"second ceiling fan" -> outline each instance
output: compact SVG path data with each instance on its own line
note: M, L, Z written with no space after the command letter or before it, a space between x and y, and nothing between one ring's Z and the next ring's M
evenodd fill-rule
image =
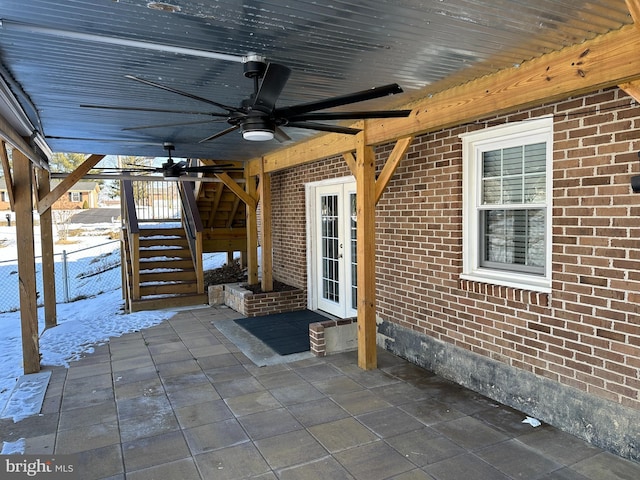
M276 103L291 73L291 69L283 65L275 63L267 63L263 56L252 55L247 57L244 63L244 75L254 81L254 92L236 107L227 105L155 82L130 75L127 78L147 85L215 106L220 111L208 112L187 112L129 107L110 107L91 105L81 105L86 108L100 108L193 114L202 114L215 117L228 123L229 127L200 140L201 143L213 140L236 130L240 129L245 140L258 141L267 141L274 138L282 142L291 140L281 127L291 127L346 134L356 134L361 131L355 128L318 122L341 120L355 120L377 118L396 118L409 116L412 110L387 110L332 112L318 112L318 111L365 101L403 92L398 84L394 83L341 96L284 107L276 107ZM165 125L150 125L128 128L125 130L135 130L171 126ZM191 124L203 122L187 122Z

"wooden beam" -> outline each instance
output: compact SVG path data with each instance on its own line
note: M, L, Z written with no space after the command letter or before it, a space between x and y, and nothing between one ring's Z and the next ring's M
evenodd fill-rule
M358 341L358 364L360 368L367 370L377 368L376 315L375 242L375 154L373 148L365 144L365 131L357 135L358 139L356 155L356 194L357 222L356 229L357 251L357 319Z
M38 211L41 215L48 209L66 192L81 179L86 174L101 160L104 158L104 155L91 155L42 199L38 200Z
M246 228L211 228L209 229L205 229L203 233L203 238L206 240L242 240L246 239Z
M34 238L32 179L32 166L30 160L18 150L14 150L12 158L13 162L16 223L16 236L18 247L18 273L23 359L24 375L40 372L39 333L38 328Z
M237 196L248 206L255 210L257 205L257 201L254 194L253 196L246 191L233 179L226 173L214 174L218 178Z
M236 196L234 200L234 202L230 212L229 213L229 217L227 223L227 228L232 228L233 223L241 202L240 198Z
M211 211L209 214L207 221L207 227L212 227L216 215L214 215L218 208L224 191L224 184L221 183L216 190L213 198L211 202ZM235 197L239 200L239 197Z
M376 182L375 203L377 204L393 175L397 169L401 161L404 157L414 137L406 137L397 141L389 157L385 163L383 169Z
M637 101L640 102L640 81L629 82L620 84L619 87L632 97Z
M636 27L640 28L640 1L636 0L625 0L628 9L635 23Z
M351 172L355 177L357 169L357 168L355 155L351 152L346 152L342 154L343 158L347 164Z
M633 81L629 82L625 82L619 85L619 87L626 92L629 96L633 97L636 101L640 102L640 81ZM632 18L637 29L640 29L640 0L625 0L625 2Z
M40 215L41 250L42 254L42 277L44 301L45 328L50 328L57 325L56 295L55 280L54 240L53 233L53 222L51 209L48 209ZM48 194L50 190L50 176L49 172L43 169L37 169L38 198L42 198Z
M247 281L249 285L256 285L258 282L258 253L257 255L258 243L257 212L257 202L250 204L245 202L246 210L247 251L246 259L247 265ZM248 170L245 172L246 178L245 185L247 197L252 199L257 196L255 179L250 176Z
M14 192L12 174L5 142L1 140L0 151L0 159L2 167L4 174L6 187L7 189L10 207L13 212L14 208Z
M261 287L263 292L271 292L273 289L273 280L272 271L273 261L272 252L273 248L272 239L272 225L271 221L272 217L271 182L270 174L266 173L261 168L261 172L258 186L260 199L261 213L261 265L262 269L261 282Z
M18 150L32 162L41 168L49 169L45 160L38 155L33 149L11 125L4 117L0 115L0 138L10 144L14 149Z
M220 238L208 239L203 235L202 244L203 252L220 252L243 251L246 249L246 234L244 239L224 239Z
M301 142L297 142L289 147L284 148L265 156L265 171L269 173L297 166L305 163L355 150L356 141L353 135L335 134L323 134ZM247 169L251 175L259 175L261 158L256 158L248 164Z
M635 26L630 25L579 44L524 62L519 65L440 92L425 90L422 100L403 106L415 110L410 117L365 121L368 145L378 145L409 136L415 136L474 121L492 116L605 88L640 79L640 34ZM316 136L265 156L265 172L272 172L331 157L355 150L353 136L334 134ZM257 157L250 162L249 169L257 172L259 168Z

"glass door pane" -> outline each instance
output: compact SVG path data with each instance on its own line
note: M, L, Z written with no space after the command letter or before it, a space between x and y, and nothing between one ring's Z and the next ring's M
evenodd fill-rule
M322 195L320 204L321 224L321 258L322 270L321 274L322 288L322 298L336 303L340 303L340 293L339 284L340 280L339 263L339 234L338 223L339 219L338 204L338 195Z

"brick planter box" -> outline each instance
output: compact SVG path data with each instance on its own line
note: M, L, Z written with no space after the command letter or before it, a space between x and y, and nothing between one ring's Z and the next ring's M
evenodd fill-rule
M252 317L271 314L302 310L307 308L307 298L304 289L297 289L278 292L261 293L255 294L249 290L243 288L242 284L227 284L223 286L224 294L224 303L231 308L248 317Z
M328 320L320 322L316 322L309 325L310 347L311 353L316 356L321 357L335 353L357 349L357 318L349 318L351 319Z

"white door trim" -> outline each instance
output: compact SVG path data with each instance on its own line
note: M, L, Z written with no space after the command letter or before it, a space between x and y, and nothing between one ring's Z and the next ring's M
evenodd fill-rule
M318 236L316 217L318 209L316 198L316 191L318 187L346 184L355 182L355 176L347 176L316 182L312 182L305 184L306 221L306 245L307 277L307 308L311 310L318 310L318 283L319 277L314 253L316 248L316 243Z

